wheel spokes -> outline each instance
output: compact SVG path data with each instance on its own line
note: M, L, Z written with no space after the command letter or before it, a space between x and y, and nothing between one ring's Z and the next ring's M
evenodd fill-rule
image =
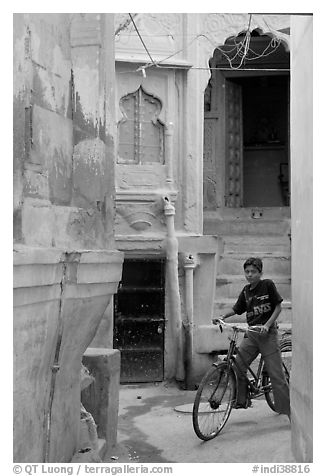
M215 368L202 382L198 391L194 408L194 424L195 430L198 436L203 439L210 439L217 435L224 425L229 415L232 408L234 391L233 381L229 374L228 370L223 365L223 368Z

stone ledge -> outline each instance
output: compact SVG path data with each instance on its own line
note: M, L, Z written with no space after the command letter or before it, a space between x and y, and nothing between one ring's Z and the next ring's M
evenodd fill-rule
M14 257L14 313L13 317L14 335L14 462L29 461L41 461L44 456L42 439L46 412L51 410L51 438L47 438L49 461L69 461L76 447L80 414L80 364L84 350L91 341L102 317L116 290L121 274L123 254L116 251L103 251L103 255L113 259L99 266L107 269L104 283L101 269L98 278L93 280L101 282L80 284L77 280L78 267L89 267L88 263L78 263L83 252L70 252L58 249L34 248L15 246ZM112 416L106 432L109 436L106 441L114 441L116 429L116 416L118 409L119 375L119 351L111 350L103 356L104 348L98 358L84 357L90 360L99 360L99 374L103 371L103 389L102 393L104 402L109 399L108 407L105 411ZM54 358L58 342L60 346L60 370L52 381L52 366L58 364ZM84 250L90 260L92 253L97 260L102 253L98 251ZM49 399L51 384L54 388L53 401Z
M213 325L203 325L198 327L195 331L195 351L200 354L208 354L213 352L217 352L226 351L229 347L229 339L232 334L232 330L225 329L221 334L219 326L211 324ZM281 334L291 332L291 327L292 327L290 323L279 323L279 333ZM238 326L245 328L247 324L243 323L237 323ZM238 339L238 343L242 342L243 334L241 334ZM231 324L233 322L228 322Z

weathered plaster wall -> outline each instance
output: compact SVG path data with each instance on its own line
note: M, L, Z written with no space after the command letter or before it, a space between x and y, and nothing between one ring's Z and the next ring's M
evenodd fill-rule
M114 246L113 234L114 182L114 126L111 119L114 114L114 102L113 87L114 82L113 41L106 41L114 26L97 14L14 14L14 179L14 238L16 242L39 246L54 246L64 248L106 248Z
M312 128L313 118L312 114L313 108L313 21L312 16L308 17L293 16L291 23L291 118L291 183L292 205L292 290L293 324L292 328L293 342L293 354L291 380L292 443L293 453L297 461L311 462L313 457L313 321L313 264L312 259L313 237L313 185L312 181L313 161L313 133Z
M111 14L14 14L14 302L14 460L18 462L69 462L78 447L80 412L80 371L83 354L94 336L105 309L109 306L121 276L123 254L114 250L114 180L115 124L113 18ZM117 373L115 368L110 415L118 411L117 398ZM116 430L116 422L112 420L109 437L112 441Z

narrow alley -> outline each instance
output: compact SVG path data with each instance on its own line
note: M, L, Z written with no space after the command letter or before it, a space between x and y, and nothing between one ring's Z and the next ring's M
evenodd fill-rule
M13 281L13 463L55 464L104 461L109 469L118 463L206 463L313 462L313 142L313 13L264 13L188 12L153 13L99 12L13 13ZM253 314L266 331L278 321L280 338L291 338L291 375L289 379L291 402L291 425L286 417L272 412L262 397L249 409L233 410L223 431L210 442L200 441L193 430L192 409L196 393L182 388L195 388L211 364L226 355L232 330L223 331L211 321L228 314L230 324L244 323ZM243 297L249 256L255 260L257 282L265 280L264 290L252 286L249 303L232 313L239 296ZM266 361L276 348L270 353L260 346L271 381L273 368Z
M198 439L193 430L192 423L192 406L195 396L195 391L186 391L178 389L175 383L165 383L134 385L121 385L120 390L119 421L118 426L118 445L105 455L104 461L120 463L128 462L143 463L246 463L273 462L288 463L294 461L291 451L291 428L286 416L274 414L267 405L264 399L253 401L253 407L246 410L233 410L227 423L220 435L211 441L205 442Z

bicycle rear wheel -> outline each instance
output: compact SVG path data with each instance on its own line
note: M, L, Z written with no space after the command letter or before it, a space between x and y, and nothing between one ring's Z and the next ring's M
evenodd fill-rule
M292 345L291 340L287 339L282 342L281 340L280 347L281 355L284 373L287 381L289 384L291 370L292 352ZM272 387L269 376L266 371L263 371L265 375L263 377L262 381L262 385L268 389L265 392L265 398L270 408L275 412L276 412L275 406L275 402Z
M205 441L209 440L217 436L224 426L228 419L235 399L235 379L233 371L228 368L225 362L211 368L203 378L197 391L193 407L193 411L192 415L194 431L199 438Z

